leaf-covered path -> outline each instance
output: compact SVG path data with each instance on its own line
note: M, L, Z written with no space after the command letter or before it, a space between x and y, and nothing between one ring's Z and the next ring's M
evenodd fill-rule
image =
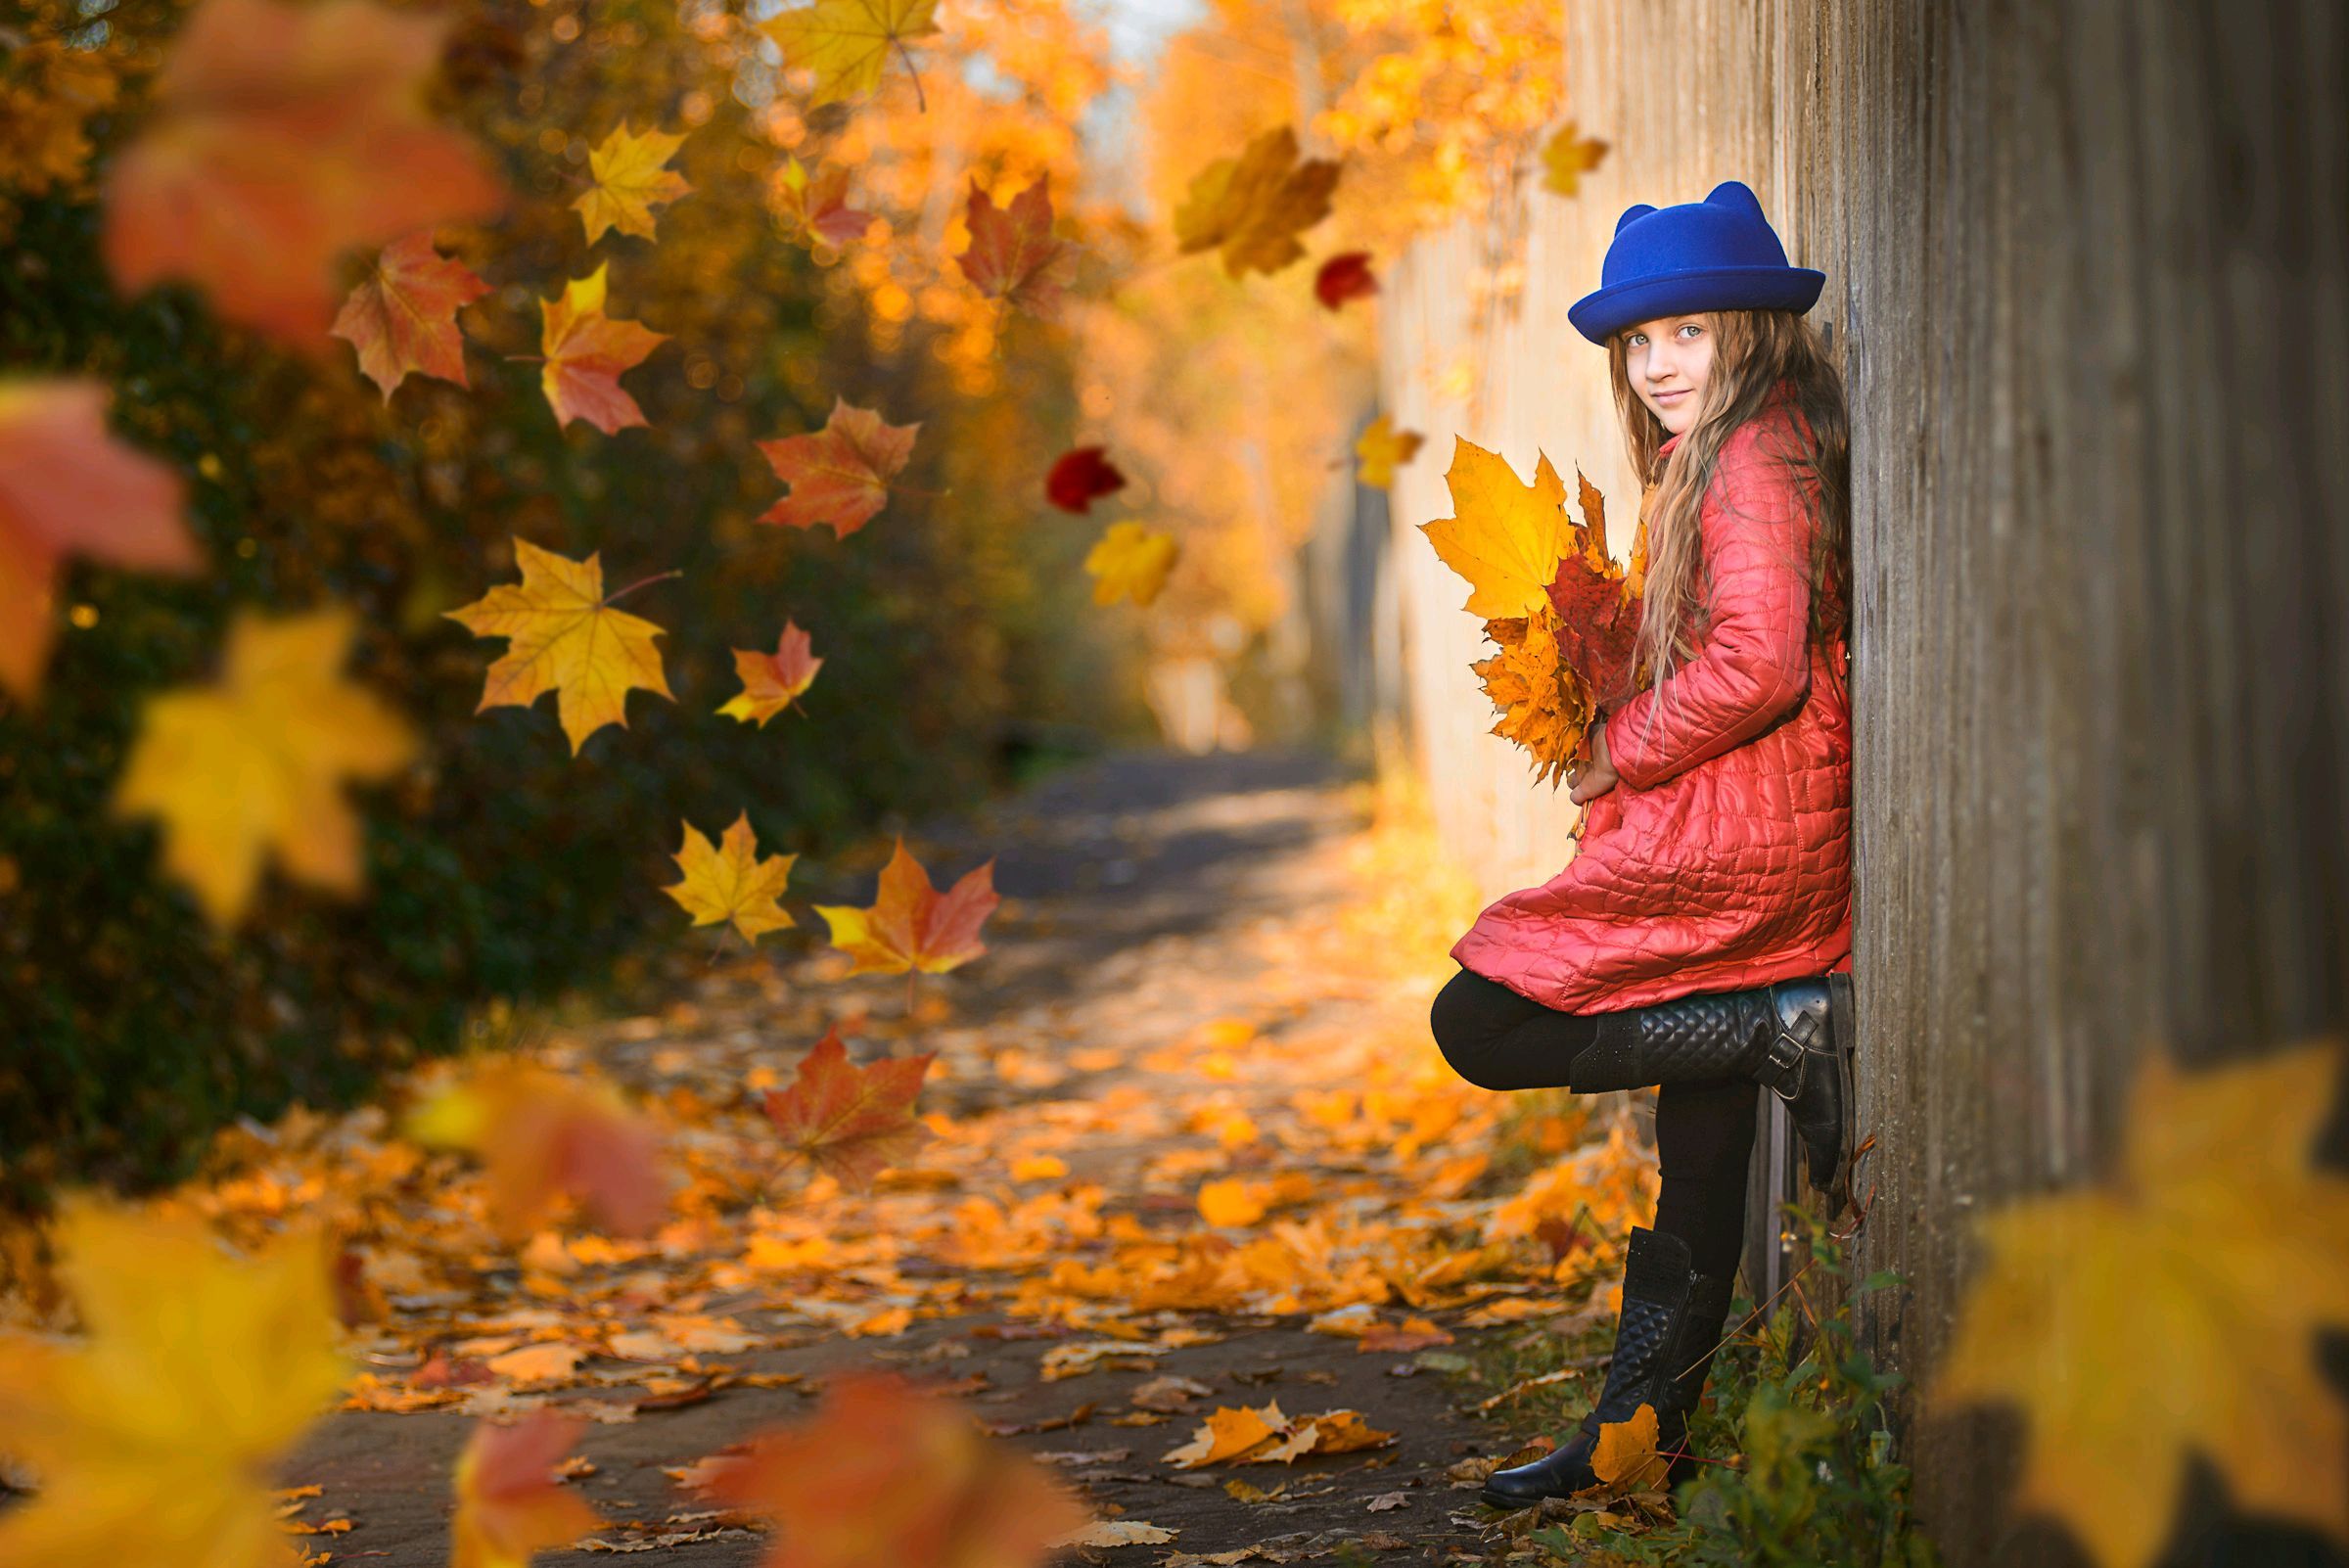
M1473 1482L1446 1472L1511 1440L1468 1407L1490 1392L1445 1374L1478 1334L1554 1331L1591 1255L1559 1232L1576 1208L1635 1205L1646 1168L1628 1144L1628 1118L1541 1129L1545 1172L1513 1195L1494 1166L1505 1104L1451 1076L1425 1032L1428 997L1450 968L1414 839L1370 831L1372 793L1311 756L1133 754L1075 765L974 815L907 835L942 883L991 854L1003 896L982 957L908 993L902 977L841 978L842 955L793 935L708 964L702 932L634 983L644 1011L554 1023L526 1041L544 1061L601 1069L659 1114L684 1183L671 1222L648 1243L553 1228L502 1250L485 1235L471 1173L391 1136L394 1108L282 1130L212 1187L207 1206L225 1221L294 1205L339 1209L371 1371L287 1467L296 1519L333 1531L305 1543L342 1560L438 1568L447 1560L451 1464L476 1419L544 1403L591 1414L573 1484L610 1522L558 1563L618 1550L711 1567L754 1563L761 1541L694 1488L696 1463L760 1430L807 1420L829 1373L877 1366L937 1383L981 1421L1071 1481L1100 1516L1171 1532L1113 1548L1070 1548L1069 1562L1484 1560ZM819 1177L768 1185L778 1155L758 1102L834 1024L856 1061L936 1050L917 1107L937 1135L863 1194ZM1350 1409L1299 1457L1182 1466L1169 1458L1216 1409L1273 1407L1291 1421ZM891 846L880 842L815 895L861 899ZM1613 1312L1603 1276L1580 1319Z

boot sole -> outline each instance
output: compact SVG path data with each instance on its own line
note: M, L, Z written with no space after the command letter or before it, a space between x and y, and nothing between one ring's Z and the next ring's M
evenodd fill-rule
M1838 1076L1841 1128L1838 1159L1829 1184L1824 1190L1837 1203L1848 1205L1852 1198L1850 1187L1856 1136L1856 1000L1852 974L1839 971L1826 975L1829 992L1830 1034L1835 1045L1834 1056Z

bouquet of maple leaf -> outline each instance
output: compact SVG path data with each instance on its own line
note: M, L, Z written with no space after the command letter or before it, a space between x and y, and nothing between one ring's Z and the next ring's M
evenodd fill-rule
M1544 454L1539 454L1535 481L1527 486L1500 456L1456 437L1454 457L1446 477L1456 515L1420 525L1443 561L1472 584L1465 610L1485 618L1485 633L1501 651L1471 666L1501 716L1491 731L1524 748L1537 762L1536 780L1557 781L1571 762L1588 761L1588 729L1597 709L1632 695L1639 686L1635 648L1645 570L1645 497L1626 568L1608 552L1603 497L1577 467L1579 521L1567 516L1565 486Z

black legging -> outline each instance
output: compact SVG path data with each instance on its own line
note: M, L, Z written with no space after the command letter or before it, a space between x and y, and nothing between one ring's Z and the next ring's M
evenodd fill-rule
M1743 1249L1748 1166L1756 1129L1758 1083L1734 1077L1697 1083L1683 1082L1659 1085L1655 1121L1661 1183L1655 1226L1686 1240L1697 1271L1726 1276L1736 1270ZM1463 968L1437 994L1431 1008L1431 1030L1449 1064L1466 1080L1491 1090L1568 1086L1567 1068L1575 1055L1591 1042L1598 1014L1564 1013L1533 1001L1507 987Z

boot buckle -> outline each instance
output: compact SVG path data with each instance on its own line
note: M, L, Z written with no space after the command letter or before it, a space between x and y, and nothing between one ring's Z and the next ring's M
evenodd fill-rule
M1809 1054L1807 1042L1782 1027L1773 1037L1766 1050L1766 1060L1773 1072L1764 1080L1773 1091L1790 1104L1799 1099L1805 1060Z

